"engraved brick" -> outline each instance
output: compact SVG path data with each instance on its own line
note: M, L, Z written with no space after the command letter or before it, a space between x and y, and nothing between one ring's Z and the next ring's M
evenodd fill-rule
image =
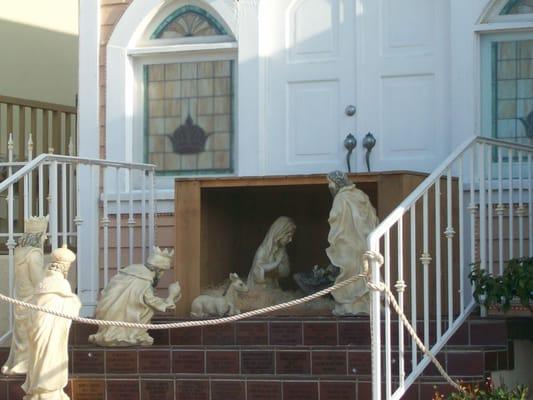
M359 322L353 321L344 323L342 322L338 324L339 336L339 345L370 345L370 326L368 322Z
M244 382L240 381L211 381L211 400L245 400Z
M104 351L89 350L87 351L73 351L73 373L81 373L104 374Z
M276 374L310 374L310 353L307 351L279 351L276 355Z
M207 326L202 329L204 345L235 345L235 324L222 324L224 325Z
M106 389L107 395L106 400L139 400L139 384L138 380L107 380L106 385Z
M286 345L290 346L295 345L300 345L303 343L302 332L302 323L281 323L272 322L270 325L270 345Z
M172 329L170 332L170 341L171 345L177 345L181 346L192 345L202 345L202 331L201 327L188 327L190 328Z
M149 350L151 351L140 351L138 357L139 355L139 373L171 373L171 352L168 350L164 350L160 351L154 350L155 351Z
M127 350L125 351L107 351L105 355L106 359L106 373L113 374L137 374L137 354L136 350Z
M242 351L241 356L242 374L274 374L274 351Z
M206 373L229 374L239 374L239 353L236 351L207 351L206 358Z
M147 380L141 382L141 400L174 400L174 381L154 380Z
M371 355L369 351L362 351L356 352L351 350L348 354L348 375L369 375L371 372Z
M318 352L312 352L312 374L317 375L346 375L347 368L346 353L344 352L323 351Z
M188 351L180 350L178 351L173 351L173 373L204 373L204 351Z
M309 346L318 346L322 345L333 346L337 345L337 323L304 323L304 345Z
M105 400L105 384L104 380L73 380L72 384L73 390L73 397L77 400Z
M205 380L177 380L176 383L176 400L209 400L209 381Z
M268 325L265 321L265 323L241 323L237 324L236 328L237 342L238 345L268 345Z
M247 400L281 400L281 382L265 381L247 381Z
M355 400L356 396L355 395L356 388L355 387L355 383L351 382L320 382L320 400Z
M283 382L283 400L318 400L318 382Z

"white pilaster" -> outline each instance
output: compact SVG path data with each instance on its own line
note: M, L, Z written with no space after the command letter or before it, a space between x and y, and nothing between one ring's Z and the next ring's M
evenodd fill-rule
M79 2L79 83L78 96L79 100L78 119L78 154L82 157L99 158L100 141L99 136L99 80L100 0L84 0ZM78 202L78 209L77 222L78 230L77 267L78 293L83 305L81 314L85 316L93 315L96 304L99 286L99 251L98 234L99 225L98 216L98 179L92 179L92 171L90 167L79 166L77 186Z

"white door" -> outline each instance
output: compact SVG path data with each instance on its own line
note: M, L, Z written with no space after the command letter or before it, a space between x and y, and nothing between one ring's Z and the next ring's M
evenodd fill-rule
M370 157L371 170L406 170L431 171L449 154L451 141L449 94L449 0L359 0L360 4L357 20L357 117L357 129L361 138L370 131L377 141ZM361 156L366 152L360 147Z
M377 141L370 156L370 170L411 170L430 171L450 152L449 69L449 5L446 0L269 0L262 11L260 34L261 55L264 60L264 85L265 95L263 144L265 173L280 174L319 173L337 169L346 170L346 151L343 142L348 133L353 133L357 140L357 146L351 158L352 170L363 173L367 169L363 139L369 131ZM358 111L352 117L344 113L348 105L354 105Z
M346 115L346 106L355 105L355 0L267 0L262 12L260 33L261 37L261 52L265 59L265 116L263 145L265 150L265 174L283 174L314 173L346 168L346 152L342 142L349 133L355 133L355 115Z

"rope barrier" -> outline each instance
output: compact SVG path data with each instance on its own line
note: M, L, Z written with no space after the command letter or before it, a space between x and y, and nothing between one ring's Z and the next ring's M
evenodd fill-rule
M383 292L389 303L398 315L406 329L413 338L419 349L427 356L447 382L457 390L463 392L463 388L448 375L440 363L426 346L422 342L401 309L392 292L382 281L377 284L369 282L369 261L373 261L383 265L383 258L381 254L371 251L366 251L363 256L364 272L313 294L287 302L231 316L206 320L186 321L161 324L145 324L121 321L100 320L91 318L86 318L67 314L12 298L0 293L0 301L2 301L33 310L39 311L81 323L95 325L158 330L191 327L217 325L240 320L303 304L314 300L359 280L364 279L369 290Z

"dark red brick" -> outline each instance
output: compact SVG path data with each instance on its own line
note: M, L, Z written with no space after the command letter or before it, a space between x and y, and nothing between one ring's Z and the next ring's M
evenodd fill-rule
M202 328L203 336L203 345L235 345L235 324L224 324L222 325L206 326Z
M348 354L348 375L367 375L371 374L371 355L370 351L350 351Z
M470 324L470 344L475 345L507 345L507 329L504 321L484 322L486 321L472 321Z
M137 374L137 350L126 350L124 351L108 351L105 353L106 363L106 373L111 374Z
M138 380L106 380L106 389L107 395L106 400L140 400L140 391L139 384Z
M209 400L209 380L176 380L176 400Z
M202 331L201 327L191 327L187 328L174 329L170 330L170 344L173 345L185 346L188 345L202 345Z
M424 369L423 374L425 376L441 376L440 372L438 370L435 365L431 362L430 362L428 366ZM446 370L446 358L445 354L441 352L442 353L438 353L436 357L437 359L445 370Z
M482 376L484 371L484 364L483 353L479 352L447 352L447 372L452 375L461 376Z
M0 379L0 399L2 399L4 400L8 398L7 387L7 382L5 381L1 381ZM2 364L3 366L3 363Z
M237 324L236 328L237 342L238 345L268 345L268 325L265 321L265 323L241 323Z
M244 400L245 398L244 382L240 381L211 381L211 400Z
M221 374L239 374L239 351L207 351L206 358L206 373Z
M309 346L337 346L337 323L323 322L325 323L304 323L304 345Z
M146 380L141 382L141 400L174 400L174 382L166 380Z
M318 382L302 381L304 382L283 382L283 400L318 400Z
M247 400L281 400L281 383L272 381L247 381Z
M370 400L372 397L372 386L370 382L363 382L359 381L357 384L357 399L360 400L366 399Z
M22 381L9 381L8 384L8 392L9 400L22 400L25 394L26 393L22 390L21 385L25 382L21 380Z
M294 322L280 322L282 323L275 322L271 322L270 325L270 345L288 345L286 346L303 345L302 328L302 323Z
M139 371L141 374L146 373L171 373L171 352L168 350L164 350L160 351L156 350L148 350L146 351L141 351L138 353L139 359Z
M498 369L498 352L494 351L487 351L484 358L485 360L485 371L497 371Z
M95 334L98 330L98 326L94 325L80 324L76 324L74 332L74 339L75 345L88 345L89 343L88 339L91 334Z
M199 351L187 350L178 350L173 352L173 365L172 369L173 373L190 373L188 374L197 373L204 373L204 351L198 350Z
M320 400L356 400L356 390L355 383L351 382L323 382L323 380L320 384Z
M339 345L370 345L370 326L368 321L362 322L355 321L345 322L347 323L342 322L338 324L339 336Z
M462 324L450 339L448 343L448 345L468 345L469 343L469 322L468 324L467 322Z
M310 373L310 353L307 351L278 351L276 354L276 373L279 374L298 374L298 375Z
M91 350L85 351L79 350L73 352L73 372L77 374L81 373L98 374L104 374L104 352L97 350Z
M346 352L332 351L314 351L312 354L312 375L346 375L347 371L347 361Z
M274 374L274 351L241 351L241 356L242 374Z

